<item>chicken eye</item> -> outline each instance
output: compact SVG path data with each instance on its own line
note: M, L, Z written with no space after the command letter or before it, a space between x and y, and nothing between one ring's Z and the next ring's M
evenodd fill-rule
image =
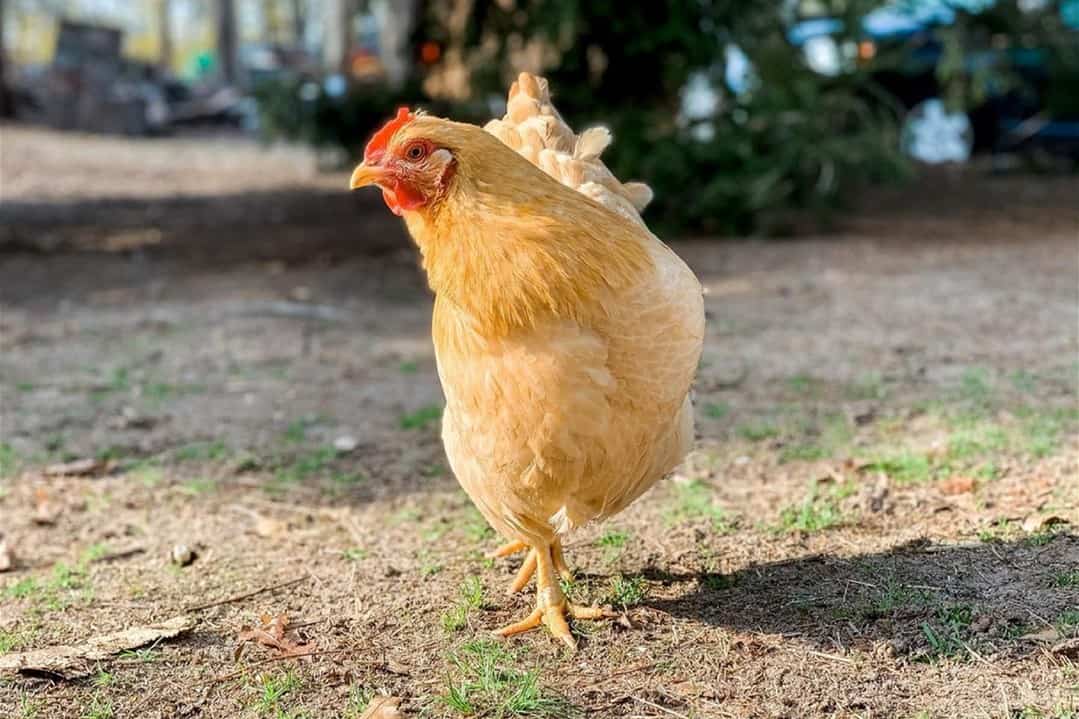
M406 158L414 161L422 159L426 154L426 150L421 144L415 144L406 149Z

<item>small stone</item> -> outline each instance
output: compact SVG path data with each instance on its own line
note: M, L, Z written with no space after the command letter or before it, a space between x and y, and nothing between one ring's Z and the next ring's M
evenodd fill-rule
M359 443L357 439L350 435L345 435L336 438L333 442L333 446L336 451L340 453L349 453L355 450Z
M186 544L177 544L172 549L170 557L172 563L181 567L185 567L193 563L198 556L197 552Z

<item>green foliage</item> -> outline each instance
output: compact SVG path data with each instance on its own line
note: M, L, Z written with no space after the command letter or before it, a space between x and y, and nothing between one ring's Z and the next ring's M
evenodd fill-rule
M563 698L541 688L537 670L522 671L515 666L515 656L502 645L490 640L478 640L464 644L449 657L454 676L449 679L446 691L441 697L445 705L462 716L482 716L503 719L507 717L529 717L563 719L579 716L579 711Z
M612 578L609 592L604 602L625 608L639 604L647 596L649 588L644 578L640 576L627 577L623 575L618 575Z
M780 516L779 529L783 531L800 531L808 533L829 529L840 525L845 520L837 502L849 493L849 488L841 486L823 494L813 484L801 503L784 508Z
M441 615L441 626L447 632L457 632L468 625L468 617L472 610L482 607L484 599L482 583L478 577L468 577L461 586L459 592L459 599L455 605Z
M415 429L424 429L430 424L441 419L442 413L442 407L428 406L420 409L414 412L403 415L400 419L399 424L402 429L410 430Z
M701 518L709 519L714 529L719 532L726 532L731 530L731 522L725 510L714 501L710 487L697 479L676 485L676 495L671 507L665 513L665 518L669 524L675 524L689 520L693 520Z

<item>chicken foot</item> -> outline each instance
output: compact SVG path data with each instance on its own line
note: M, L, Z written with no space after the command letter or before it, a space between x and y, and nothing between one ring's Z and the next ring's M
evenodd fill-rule
M487 554L488 558L502 558L523 551L529 551L507 593L512 594L522 591L527 585L534 574L537 566L537 551L522 541L513 541L502 545L495 550ZM573 574L565 560L560 539L556 538L550 547L554 567L563 580L569 582L573 581Z
M548 545L534 547L530 552L514 585L520 582L520 576L531 561L533 567L527 574L535 573L537 581L537 607L524 619L496 630L496 634L503 637L509 637L545 625L554 637L562 642L573 651L577 646L567 621L567 616L577 619L598 619L611 617L615 614L608 609L595 607L581 607L571 603L566 598L557 579L554 559L555 543Z

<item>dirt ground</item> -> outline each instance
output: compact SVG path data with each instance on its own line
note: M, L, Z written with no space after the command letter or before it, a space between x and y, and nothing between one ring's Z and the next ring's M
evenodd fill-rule
M0 717L161 717L358 718L377 694L398 697L405 716L1023 718L1079 716L1079 183L1074 179L939 174L900 190L874 193L836 234L780 241L702 239L672 243L707 286L708 337L696 390L699 446L679 472L608 524L581 530L567 545L578 601L613 606L618 620L577 623L581 651L570 656L541 631L497 642L490 631L527 613L534 596L504 594L521 558L484 559L497 542L448 472L438 436L441 398L428 332L431 301L401 228L374 195L347 195L344 175L315 173L307 155L219 140L174 139L135 143L4 127L0 159ZM35 651L178 618L178 636L119 644L60 669L32 670ZM57 477L54 463L94 459Z

